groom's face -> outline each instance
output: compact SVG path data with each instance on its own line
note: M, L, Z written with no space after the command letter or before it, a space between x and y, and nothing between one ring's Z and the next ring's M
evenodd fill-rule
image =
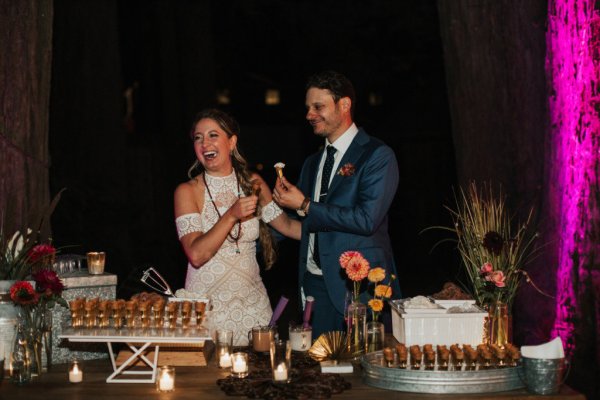
M306 119L313 128L315 134L322 137L335 138L343 132L339 132L342 126L343 118L342 99L336 103L330 91L326 89L313 88L308 89L306 96L306 106L307 110Z

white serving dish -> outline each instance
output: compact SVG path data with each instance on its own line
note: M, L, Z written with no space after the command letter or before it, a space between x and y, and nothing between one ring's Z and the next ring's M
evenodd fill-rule
M402 300L389 300L392 311L392 317L393 335L399 342L409 346L414 344L419 345L429 344L436 345L468 344L475 346L483 342L483 337L485 320L488 315L486 311L465 313L444 313L418 312L412 309L408 314L402 307Z

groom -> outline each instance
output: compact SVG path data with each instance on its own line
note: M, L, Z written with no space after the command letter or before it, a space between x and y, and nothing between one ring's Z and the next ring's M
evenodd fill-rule
M344 330L344 309L348 280L338 261L344 251L353 250L361 252L370 263L371 267L380 266L386 269L388 277L396 272L388 230L388 212L398 185L398 166L393 150L355 125L353 119L355 96L353 85L344 75L333 71L326 71L309 77L306 87L306 118L313 128L315 134L325 139L325 148L307 158L303 166L297 187L288 182L285 178L278 178L274 190L274 198L279 205L297 211L302 223L299 264L299 281L304 295L315 297L312 319L313 338L327 331ZM396 279L392 294L397 298L400 290Z

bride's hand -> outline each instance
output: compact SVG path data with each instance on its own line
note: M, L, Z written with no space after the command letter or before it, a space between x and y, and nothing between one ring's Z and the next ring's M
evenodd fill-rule
M251 196L239 198L229 210L230 215L236 219L234 220L243 220L251 216L256 212L258 197L254 195Z

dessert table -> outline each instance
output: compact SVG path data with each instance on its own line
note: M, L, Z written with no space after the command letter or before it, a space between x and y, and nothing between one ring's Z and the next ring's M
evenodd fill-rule
M214 361L210 361L207 367L176 367L175 391L168 393L158 393L153 385L143 384L133 384L111 385L106 383L106 377L112 370L110 361L104 359L81 361L81 368L83 372L83 382L75 384L68 383L68 364L54 365L50 372L41 376L28 385L21 387L15 386L5 379L0 385L0 398L15 400L43 400L52 399L71 400L82 399L91 400L112 398L133 399L179 399L183 400L212 399L226 399L230 400L245 399L245 397L229 397L216 385L216 380L228 377L228 373L221 369L217 368ZM363 383L360 367L356 367L354 373L342 375L351 383L353 388L332 396L332 400L359 400L384 398L398 400L416 399L421 400L456 400L460 399L479 400L585 400L585 396L563 385L560 392L555 395L538 396L529 393L524 389L504 392L473 394L422 394L392 391L369 386Z

